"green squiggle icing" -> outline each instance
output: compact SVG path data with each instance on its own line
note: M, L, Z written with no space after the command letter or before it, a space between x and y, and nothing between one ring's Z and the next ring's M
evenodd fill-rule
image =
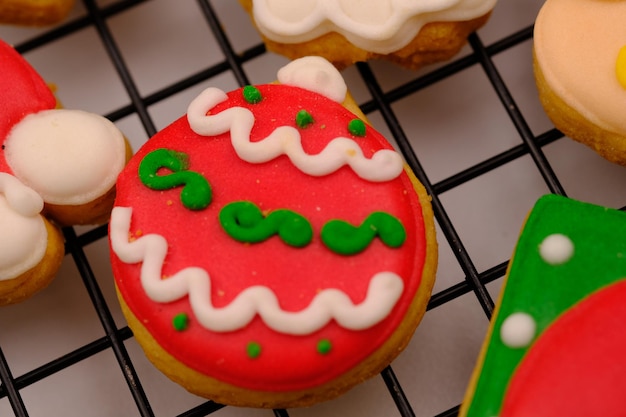
M330 249L338 253L345 255L349 255L356 254L366 249L377 235L385 245L394 248L400 247L406 239L406 232L404 227L400 221L395 217L385 212L372 212L360 226L354 226L342 220L331 220L324 225L321 231L321 238L325 245Z
M224 206L220 212L219 217L220 223L225 231L236 240L248 243L258 243L266 240L276 234L288 245L296 247L303 247L311 242L313 235L312 226L304 217L290 210L284 209L275 210L264 216L260 209L252 202L244 201L230 203Z
M206 178L200 174L196 172L188 170L188 155L182 152L161 148L148 153L142 160L138 169L138 174L140 179L144 185L151 189L158 190L166 190L181 186L183 186L180 196L181 201L184 206L191 210L201 210L207 207L210 203L212 199L212 190ZM172 171L172 173L161 175L156 174L162 167Z

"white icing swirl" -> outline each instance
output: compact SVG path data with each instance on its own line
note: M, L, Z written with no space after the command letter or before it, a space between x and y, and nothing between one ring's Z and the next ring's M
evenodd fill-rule
M16 176L25 184L39 193L47 203L69 205L79 205L95 200L112 188L119 173L125 165L125 142L122 134L109 120L98 115L76 110L54 109L28 115L11 130L4 144L7 162Z
M491 11L497 0L313 0L253 0L253 15L257 26L262 33L270 39L282 43L297 43L309 41L330 32L340 33L353 44L365 50L386 54L396 51L407 45L419 32L424 25L431 22L456 21L470 20L484 15Z
M390 272L382 272L372 276L365 299L360 304L354 304L348 295L337 289L325 289L316 294L309 305L300 311L286 311L280 308L278 298L270 288L258 285L249 287L241 292L230 304L220 308L214 307L211 301L211 279L204 269L196 267L187 267L163 280L162 270L168 250L168 244L163 236L155 234L145 235L129 242L132 208L124 207L114 207L112 214L110 228L110 239L113 251L121 261L130 264L142 262L140 276L142 287L150 299L159 303L171 302L187 296L194 314L203 327L216 332L226 332L244 328L257 314L269 328L285 334L304 335L315 332L334 320L342 327L352 330L360 330L368 328L383 320L391 311L402 294L404 284L400 277Z
M307 154L302 147L300 134L296 128L288 126L278 127L267 137L259 141L252 142L250 136L255 120L254 114L244 107L232 107L214 115L206 115L211 109L228 98L222 90L210 87L205 90L189 105L187 116L191 129L199 135L212 136L230 132L233 147L240 158L251 163L263 163L285 154L299 170L309 175L322 176L330 174L347 164L360 177L368 181L377 182L387 181L398 177L403 170L403 159L397 152L390 150L379 150L369 159L364 156L360 147L354 140L343 137L334 138L320 153L313 155Z
M14 278L34 267L40 262L44 255L47 247L47 232L43 220L39 214L43 207L43 201L39 195L31 189L25 186L16 178L6 173L0 173L0 228L2 235L0 242L0 281Z

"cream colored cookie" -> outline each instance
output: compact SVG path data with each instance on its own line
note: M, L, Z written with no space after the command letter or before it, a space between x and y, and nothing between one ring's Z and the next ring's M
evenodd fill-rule
M535 78L541 103L546 113L556 127L569 137L588 146L608 160L626 166L626 119L624 115L624 105L626 98L626 50L626 27L623 23L626 18L626 0L548 0L537 15L534 32L534 53L533 58ZM588 28L581 31L581 27Z

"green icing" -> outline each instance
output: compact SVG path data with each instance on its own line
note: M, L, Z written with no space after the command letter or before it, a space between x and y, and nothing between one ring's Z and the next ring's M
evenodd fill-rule
M323 339L318 342L317 347L317 352L322 355L326 355L327 354L331 351L332 347L332 343L327 339Z
M185 313L178 313L172 320L172 324L175 330L179 331L183 331L186 330L189 324L189 318L187 314Z
M282 209L271 211L265 216L257 205L251 202L245 201L231 202L223 207L219 215L220 224L227 233L236 240L248 243L256 243L264 241L277 234L288 246L303 247L311 242L313 235L312 225L304 217L290 210Z
M246 353L249 358L254 359L258 358L260 355L262 351L261 345L258 342L252 341L246 345Z
M480 372L471 401L466 407L466 417L490 417L499 415L509 382L520 362L532 345L525 348L508 348L500 339L500 329L505 319L513 313L522 312L529 314L535 319L537 326L537 337L562 314L588 295L626 276L626 219L625 212L580 202L556 195L548 195L540 198L529 215L519 238L500 301L492 320L492 326L483 362L478 365ZM550 265L541 258L538 248L543 239L554 233L564 234L573 242L575 249L573 258L561 265Z
M384 244L393 248L398 248L403 244L406 238L406 232L403 225L396 217L384 212L374 212L368 216L360 226L354 226L342 220L331 220L323 226L321 233L321 238L325 245L335 252L346 255L350 255L362 252L367 248L374 238L379 237Z
M263 97L260 91L257 87L250 85L243 87L242 92L242 94L244 98L244 100L250 104L257 104L261 102L263 98Z
M201 210L205 208L210 204L212 197L212 190L207 180L200 174L196 172L188 170L188 155L184 153L168 149L161 148L153 151L144 156L138 168L138 174L140 179L144 185L151 189L158 190L167 190L181 186L183 187L180 194L180 200L185 207L191 210ZM158 171L164 168L173 172L159 175Z
M295 118L296 124L299 128L305 128L312 124L314 120L311 114L307 111L303 109L299 111L298 111Z
M366 134L366 126L362 119L356 118L351 120L348 124L348 130L352 135L360 137L364 137Z

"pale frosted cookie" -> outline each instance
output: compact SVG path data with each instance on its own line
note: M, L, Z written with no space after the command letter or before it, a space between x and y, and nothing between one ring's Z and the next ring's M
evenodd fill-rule
M0 228L0 305L21 301L49 283L60 265L64 252L64 247L59 226L79 224L106 223L113 204L116 177L123 167L130 154L126 140L113 123L100 116L82 111L58 109L56 99L46 84L30 65L10 46L0 40L0 60L3 71L0 81L0 140L2 144L0 155L0 216L2 224Z
M10 24L32 26L42 26L49 25L61 22L67 16L74 6L75 0L0 0L0 24Z
M538 200L528 217L519 238L494 315L460 413L464 417L543 417L559 415L576 416L617 416L623 414L623 393L626 389L625 368L626 333L622 330L626 318L626 242L623 238L626 232L626 213L554 195L547 195Z
M428 0L424 1L358 0L239 0L250 14L268 49L292 59L310 55L321 55L341 69L356 62L374 59L388 59L410 69L417 69L427 64L450 59L467 43L467 36L485 24L497 0Z
M541 102L547 114L557 128L571 138L588 146L610 161L626 166L626 119L624 111L626 98L626 0L547 0L537 16L534 32L534 60L535 76Z
M168 376L192 392L221 403L255 407L289 407L304 406L335 397L382 370L404 349L423 315L433 284L438 255L430 200L401 157L378 132L345 107L347 88L336 68L320 57L309 57L294 61L278 72L279 83L249 86L228 93L209 87L190 104L187 114L154 136L137 152L117 181L118 194L110 225L111 261L121 304L130 326L149 359Z

